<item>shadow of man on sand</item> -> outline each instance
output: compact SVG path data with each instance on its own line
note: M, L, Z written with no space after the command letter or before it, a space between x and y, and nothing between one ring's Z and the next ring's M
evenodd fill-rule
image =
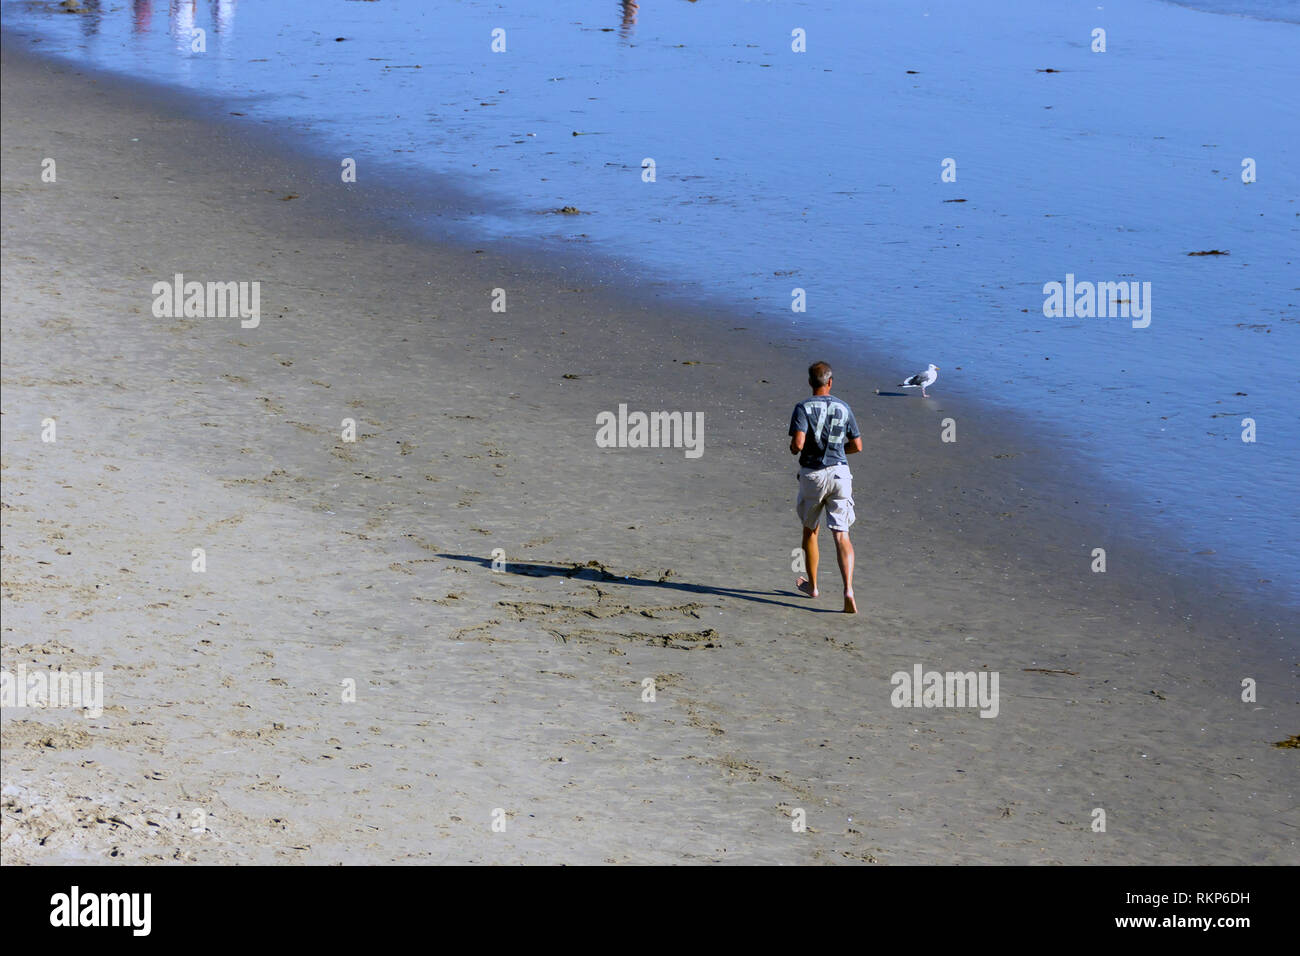
M795 603L783 600L774 600L773 597L785 597L789 592L780 590L762 591L720 587L670 580L671 570L667 571L657 579L623 576L612 573L601 563L593 560L583 564L570 563L556 564L505 562L500 573L534 577L565 577L579 580L605 582L637 587L657 588L687 593L730 597L752 602L822 613L833 613L835 609L814 607L811 603ZM493 559L475 555L439 553L438 558L476 564L492 569Z

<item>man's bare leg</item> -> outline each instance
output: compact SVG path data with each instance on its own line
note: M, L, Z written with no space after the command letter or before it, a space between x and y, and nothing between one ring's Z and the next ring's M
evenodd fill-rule
M796 588L809 597L818 597L819 593L816 585L819 557L817 536L818 530L817 526L811 529L803 527L802 548L804 552L807 578L797 578Z
M852 582L854 566L854 550L847 531L832 531L836 547L837 558L844 585L844 613L857 613L857 608L853 593Z

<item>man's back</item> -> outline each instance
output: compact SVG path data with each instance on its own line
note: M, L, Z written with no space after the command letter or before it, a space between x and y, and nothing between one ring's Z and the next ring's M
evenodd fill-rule
M854 416L847 403L829 394L812 396L799 402L793 410L789 432L791 436L801 431L806 434L799 461L802 468L819 469L839 464L847 464L844 448L845 442L859 437L860 433Z

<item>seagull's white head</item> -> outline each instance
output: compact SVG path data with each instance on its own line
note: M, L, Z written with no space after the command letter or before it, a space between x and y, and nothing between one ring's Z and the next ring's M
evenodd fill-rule
M932 363L928 366L930 370L938 370L939 368L938 366Z

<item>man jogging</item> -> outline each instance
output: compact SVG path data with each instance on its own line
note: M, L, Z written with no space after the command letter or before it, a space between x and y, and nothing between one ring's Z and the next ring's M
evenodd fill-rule
M832 370L826 362L818 362L809 367L808 376L813 395L795 406L789 428L791 453L799 456L798 491L796 510L803 525L802 543L808 578L797 578L796 587L809 598L818 598L817 579L819 557L817 535L823 511L835 542L838 562L844 585L844 613L857 612L852 587L854 553L848 532L855 519L851 474L845 455L862 451L860 432L852 411L845 402L831 395Z

